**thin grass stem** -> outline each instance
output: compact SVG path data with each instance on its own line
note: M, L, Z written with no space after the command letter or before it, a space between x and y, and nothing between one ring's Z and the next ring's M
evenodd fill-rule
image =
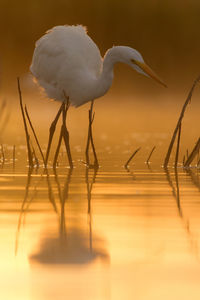
M186 156L187 160L189 156L189 151L190 150L186 149Z
M197 163L197 167L199 167L200 165L200 158Z
M147 164L149 164L150 159L156 147L157 146L154 146L151 151L146 161Z
M136 149L127 161L124 166L127 170L127 168L128 166L131 161L137 153L141 148L142 147L140 147Z
M37 168L39 168L39 161L36 155L35 150L32 145L32 156L34 157L35 163Z
M63 103L62 103L59 109L57 114L56 115L56 116L49 129L49 137L47 149L45 159L45 167L47 167L48 160L51 147L52 142L56 127L57 123L63 109Z
M174 167L177 168L179 155L180 144L181 130L181 123L180 123L178 132L177 147L176 151L175 162Z
M55 154L53 164L53 168L55 169L57 165L58 159L58 157L59 153L62 140L63 135L63 131L62 127L61 127L59 139Z
M33 161L31 149L30 144L30 137L29 135L26 121L25 116L23 105L22 99L22 95L20 85L20 81L19 76L17 79L18 89L20 104L21 111L24 125L26 139L28 155L29 166L32 168L33 166Z
M188 96L182 108L181 113L176 126L170 143L169 146L164 162L164 167L166 168L168 165L171 154L172 149L174 144L179 127L180 124L184 116L184 114L188 104L190 103L193 93L194 89L196 85L199 81L200 79L200 75L194 82L190 91L189 92Z
M30 126L34 136L36 142L39 150L42 157L43 162L45 165L45 158L43 153L38 139L33 126L31 121L30 118L26 105L25 106L25 112Z
M185 163L184 166L185 167L189 167L192 162L196 156L200 148L200 138L199 138L196 144L195 145L195 146L192 151Z
M182 163L184 167L185 161L185 154L183 157L183 162Z

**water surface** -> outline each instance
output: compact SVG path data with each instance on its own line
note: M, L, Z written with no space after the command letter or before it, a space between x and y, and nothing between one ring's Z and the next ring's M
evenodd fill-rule
M55 174L50 167L46 173L42 168L30 172L25 163L6 161L0 170L0 207L1 225L0 234L1 238L0 253L1 275L0 292L2 299L38 300L43 299L127 299L147 300L154 299L200 299L200 264L199 260L200 216L200 187L199 170L192 168L188 172L179 168L177 173L171 166L167 172L158 164L145 165L143 161L131 165L129 171L123 168L122 157L117 149L113 154L113 160L109 162L107 154L102 155L100 168L97 172L87 169L77 156L75 160L75 169L71 172L62 161ZM21 157L25 157L25 150L19 150Z

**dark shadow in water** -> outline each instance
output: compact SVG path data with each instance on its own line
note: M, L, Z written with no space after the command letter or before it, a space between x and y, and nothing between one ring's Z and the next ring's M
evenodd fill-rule
M70 216L69 207L66 207L69 197L69 190L71 179L72 173L72 169L69 169L63 188L61 188L61 184L58 175L54 170L55 180L57 186L60 203L59 228L58 236L54 237L50 237L44 238L41 242L39 250L37 253L33 254L29 257L31 264L37 263L44 264L86 264L91 263L98 258L107 264L109 261L109 256L105 250L105 242L97 236L92 235L91 210L91 194L93 185L96 177L97 171L94 170L93 178L91 184L89 181L89 171L90 170L86 169L86 180L87 187L88 209L88 213L90 217L89 226L89 243L88 240L88 234L82 229L74 223L70 228L65 221L68 220Z

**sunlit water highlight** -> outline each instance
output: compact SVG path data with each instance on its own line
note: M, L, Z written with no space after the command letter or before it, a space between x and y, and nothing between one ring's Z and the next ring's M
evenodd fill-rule
M65 165L62 160L55 174L51 168L45 174L42 168L30 172L18 162L6 161L0 170L0 189L1 239L0 252L1 270L0 293L2 299L34 299L104 299L135 299L139 300L162 299L200 299L200 266L199 262L200 214L200 187L199 170L194 168L188 171L178 168L177 174L172 167L166 172L160 165L131 164L129 171L124 169L121 155L117 151L113 151L112 161L109 161L107 155L101 156L101 167L98 171L88 170L80 160L76 159L75 164L76 168L71 172ZM25 157L25 150L20 150L21 156Z

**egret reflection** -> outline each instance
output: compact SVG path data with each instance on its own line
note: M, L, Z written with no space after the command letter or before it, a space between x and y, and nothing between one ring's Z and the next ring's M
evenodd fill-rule
M29 168L25 190L24 200L21 207L18 224L16 239L16 248L15 252L17 253L20 241L19 237L20 237L21 226L26 213L28 212L31 204L36 196L37 192L40 188L41 178L46 177L46 187L47 185L48 198L54 212L57 216L58 224L57 234L50 232L48 227L44 230L48 232L43 239L42 236L39 245L39 250L32 254L29 258L31 264L35 263L46 264L86 264L91 263L95 260L99 258L102 262L109 263L109 256L105 248L105 241L94 233L92 231L92 209L91 211L92 190L95 180L97 172L94 170L91 183L90 180L89 169L86 169L85 177L87 193L87 210L86 214L88 215L88 229L84 230L81 222L77 221L78 216L74 215L73 210L69 208L68 204L70 200L70 185L73 173L71 169L68 169L68 173L65 178L64 184L63 186L60 179L55 169L52 177L48 173L42 174L34 189L32 186L32 172ZM75 215L77 212L77 208L78 202L69 203L75 208ZM56 195L58 195L59 201L56 200ZM32 194L30 194L30 189L33 189Z

